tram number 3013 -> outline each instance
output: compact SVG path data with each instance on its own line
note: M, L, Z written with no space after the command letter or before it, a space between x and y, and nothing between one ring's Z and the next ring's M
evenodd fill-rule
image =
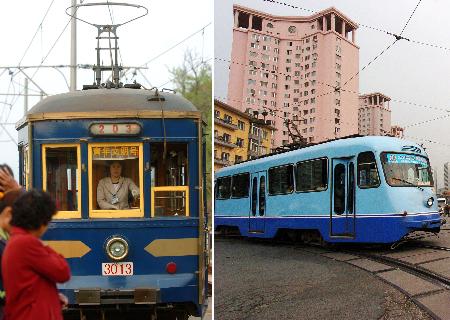
M139 135L141 131L141 126L136 123L95 123L90 126L90 133L95 136L121 135Z
M133 275L133 263L131 262L120 262L116 263L102 263L102 275L105 276L129 276Z

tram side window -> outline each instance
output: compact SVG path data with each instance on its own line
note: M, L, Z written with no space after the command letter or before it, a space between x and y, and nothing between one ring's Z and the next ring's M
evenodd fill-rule
M293 165L285 165L285 166L270 168L268 172L269 178L269 195L276 195L287 194L292 193L294 189L293 170Z
M229 199L231 195L231 177L225 177L223 178L218 178L217 181L217 196L216 194L217 199Z
M296 191L302 192L311 191L322 191L327 189L328 174L327 171L327 159L315 159L317 160L306 161L297 163L296 178Z
M248 173L243 173L245 174L234 175L232 178L232 184L231 197L234 198L243 198L248 197L249 193L249 180L250 178Z
M187 143L167 143L165 146L164 143L153 143L151 146L151 170L152 216L161 217L189 216L189 179L188 166L188 147Z
M51 147L45 146L44 154L45 152L44 188L55 200L58 211L78 211L79 183L78 178L78 162L77 147Z
M99 144L90 146L92 153L92 191L91 195L92 207L95 210L123 210L140 209L141 204L140 177L140 171L139 158L141 154L140 145L136 144L121 144L123 143L109 144Z
M361 188L375 188L380 185L380 181L378 173L376 161L373 152L363 152L358 155L357 162L358 171L357 172L358 186Z

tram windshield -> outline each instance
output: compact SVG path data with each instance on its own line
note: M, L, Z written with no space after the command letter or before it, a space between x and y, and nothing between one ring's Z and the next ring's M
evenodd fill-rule
M391 186L397 187L412 186L433 186L433 180L428 159L425 157L417 155L397 153L382 153L381 156L382 163L387 183Z

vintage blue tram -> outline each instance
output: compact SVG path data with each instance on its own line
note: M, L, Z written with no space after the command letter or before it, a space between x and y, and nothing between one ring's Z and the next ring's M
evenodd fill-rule
M59 211L45 236L46 243L68 258L72 273L71 280L58 288L69 297L70 310L87 315L93 311L96 319L109 308L129 312L145 312L157 319L186 319L190 315L200 316L207 305L207 276L206 241L204 141L201 114L190 102L177 94L142 89L138 84L112 87L87 85L85 90L51 96L36 104L16 127L19 133L20 172L21 183L28 188L46 189L55 198ZM110 175L109 166L113 162L120 162L122 169L121 175L134 182L139 191L128 195L128 205L122 209L100 206L98 184Z
M278 235L286 235L304 240L317 240L329 242L382 243L395 243L412 232L420 230L436 233L440 231L441 221L438 213L435 194L433 190L433 180L427 154L421 146L405 140L389 137L352 137L314 145L300 149L264 157L225 168L215 174L215 203L214 226L216 231L238 230L241 234L250 237L272 238Z

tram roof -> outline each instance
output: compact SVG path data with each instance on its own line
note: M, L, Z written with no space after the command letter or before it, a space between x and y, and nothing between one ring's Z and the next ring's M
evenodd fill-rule
M24 121L33 121L49 119L61 119L99 117L128 117L132 116L137 117L147 117L145 116L161 117L161 110L164 110L165 116L169 118L175 116L199 118L201 114L194 105L182 96L176 94L165 92L158 92L151 90L123 88L115 89L105 89L93 89L59 94L48 97L38 103L29 110Z
M416 147L420 150L419 154L428 157L426 151L415 142L394 137L384 136L362 136L360 137L346 137L334 140L322 142L291 151L269 154L260 158L250 160L220 169L216 173L217 176L225 176L236 173L245 168L251 166L267 165L274 166L278 164L293 163L292 157L298 155L305 155L312 154L316 157L323 156L332 157L347 156L351 153L353 148L366 148L369 150L381 152L384 151L402 152L409 153L417 153L403 148Z

